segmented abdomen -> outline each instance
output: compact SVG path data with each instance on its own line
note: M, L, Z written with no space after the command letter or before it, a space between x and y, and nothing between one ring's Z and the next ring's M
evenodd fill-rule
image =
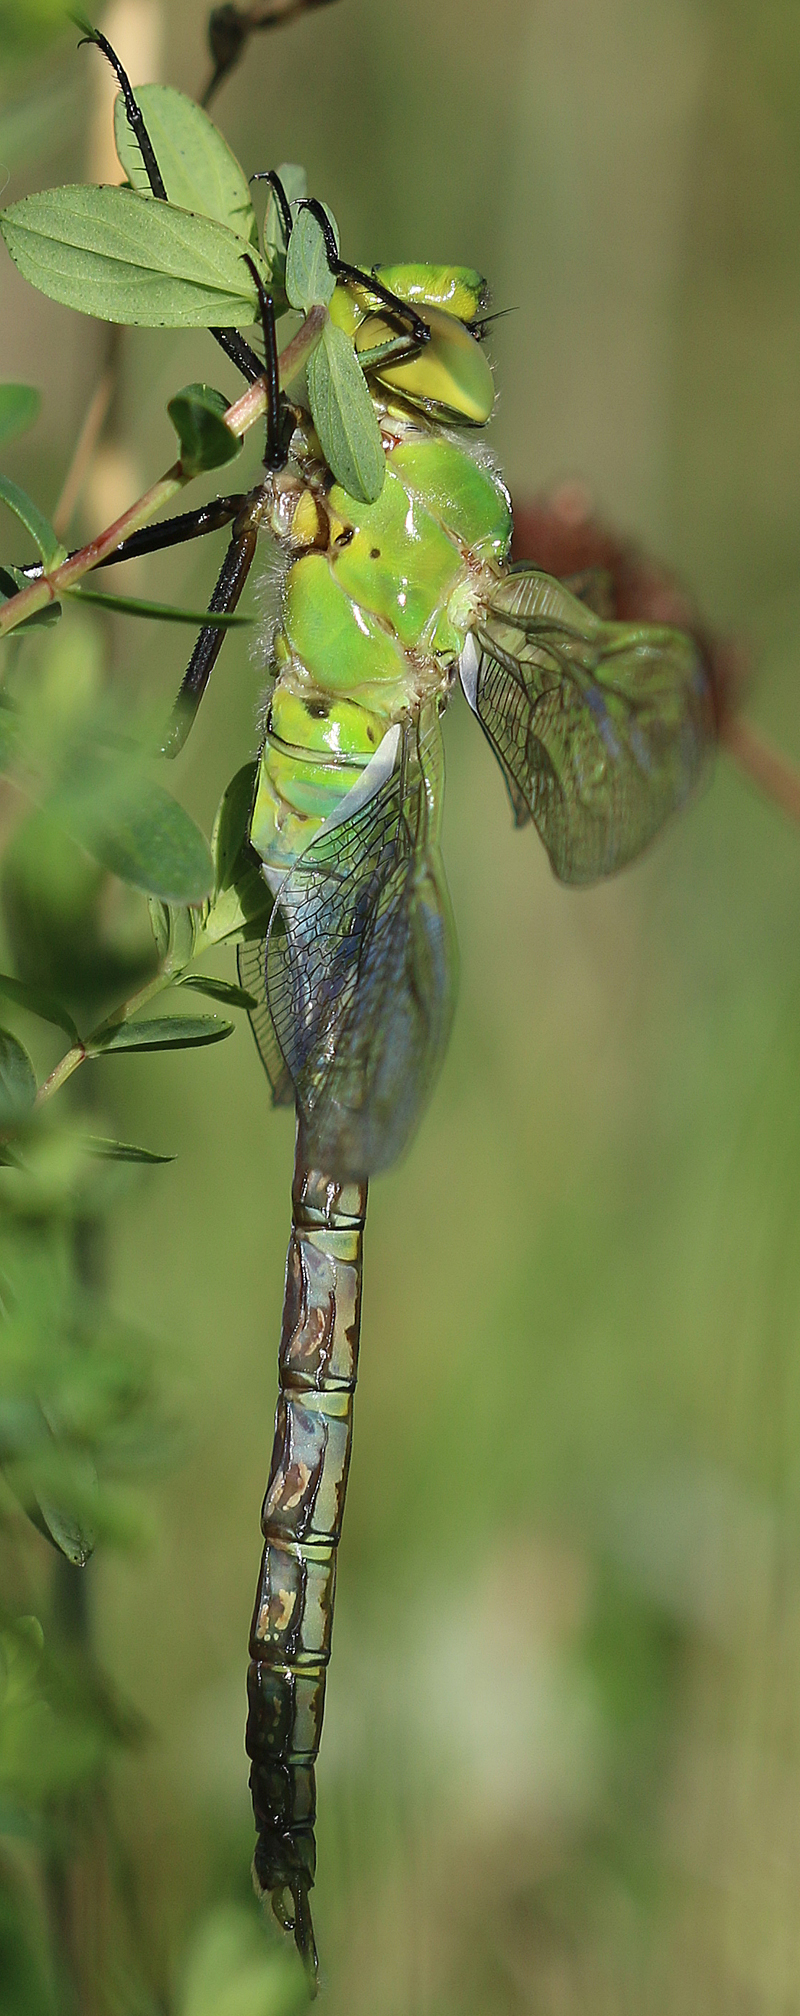
M321 1735L326 1669L330 1651L336 1561L349 1464L359 1336L363 1229L366 1207L366 1184L343 1186L308 1168L299 1130L293 1194L293 1227L288 1250L274 1446L261 1523L265 1541L251 1633L246 1746L252 1765L250 1781L258 1836L253 1867L259 1889L270 1895L279 1920L293 1926L300 1949L313 1959L313 1935L307 1897L314 1880L315 1763ZM282 1897L289 1891L295 1918L289 1917Z

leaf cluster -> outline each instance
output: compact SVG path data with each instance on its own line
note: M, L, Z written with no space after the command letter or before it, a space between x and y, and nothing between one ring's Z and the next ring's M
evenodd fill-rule
M10 205L0 216L0 228L11 257L25 277L54 301L102 319L131 326L225 329L250 326L260 318L256 275L280 315L290 309L305 315L329 305L335 288L321 224L304 205L305 172L289 163L280 170L291 209L292 229L289 238L273 194L268 201L261 246L247 178L224 138L202 108L171 87L151 85L138 88L133 97L144 119L166 199L155 191L121 93L115 104L114 127L117 152L127 180L123 187L70 186L39 192ZM306 396L325 457L336 479L358 499L372 502L380 493L385 469L380 434L370 394L351 339L325 319L306 374ZM170 410L180 436L187 476L228 459L222 435L216 430L217 454L195 461L172 403ZM338 246L335 221L327 214Z

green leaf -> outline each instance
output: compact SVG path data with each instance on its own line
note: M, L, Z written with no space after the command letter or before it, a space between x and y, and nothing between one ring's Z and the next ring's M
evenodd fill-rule
M215 893L197 935L195 950L197 957L204 950L227 939L262 935L271 913L273 899L262 873L258 858L248 844L248 835L256 786L258 763L249 763L237 772L223 795L216 817L212 834L212 850L216 872Z
M14 383L1 383L0 388L0 445L5 445L32 426L38 416L41 405L41 393L35 388L27 385Z
M189 974L180 979L176 984L182 987L187 987L218 1001L232 1008L240 1008L248 1011L258 1006L254 997L242 988L226 980L211 976Z
M160 966L171 971L179 971L192 959L199 922L198 911L184 906L162 904L151 898L149 902L150 921L156 945Z
M176 89L161 85L147 85L135 88L134 97L143 114L170 204L209 217L232 231L249 244L257 243L257 225L246 177L233 152L206 112L196 103ZM150 195L150 186L120 93L114 105L114 136L119 161L133 189Z
M86 1147L91 1154L101 1159L132 1163L155 1165L168 1164L176 1159L172 1156L162 1155L133 1145L106 1138L89 1136L86 1140Z
M112 770L108 775L98 774L95 790L64 791L52 799L50 810L73 838L104 867L129 884L166 902L195 905L206 899L213 884L213 869L208 842L188 814L163 788L141 778L129 779Z
M35 1507L29 1507L29 1514L47 1539L77 1568L84 1567L94 1551L96 1535L88 1521L79 1517L73 1510L67 1510L52 1499L41 1488L35 1493L40 1518L36 1517ZM83 1490L81 1495L89 1497L97 1490L97 1478L93 1465L86 1461L81 1465Z
M150 920L160 965L168 954L170 939L170 915L169 906L162 904L157 898L148 898L148 905Z
M321 340L307 362L306 371L310 408L326 461L340 485L356 500L373 503L381 493L385 470L385 459L380 431L373 403L352 343L345 333L329 321L323 329Z
M168 402L167 411L179 437L182 467L187 475L195 475L222 465L235 458L243 447L242 438L235 435L223 418L229 403L222 394L204 383L195 383L184 388Z
M38 1017L62 1029L74 1044L80 1043L79 1033L71 1016L54 995L47 990L20 980L13 976L0 974L0 995L13 1001Z
M210 626L225 629L248 626L254 619L240 614L199 610L191 610L116 594L106 593L77 586L63 591L65 596L115 612L153 620L181 623L196 627Z
M20 1042L6 1030L0 1029L0 1125L7 1126L18 1121L33 1108L37 1090L36 1077L28 1054Z
M0 215L0 228L11 256L23 275L53 300L99 318L132 326L181 327L237 326L254 322L259 313L255 287L242 255L242 238L207 217L194 215L125 188L72 185L27 196ZM260 264L256 248L250 255ZM269 277L261 261L265 284Z
M239 769L224 792L214 822L211 845L214 860L217 891L230 887L234 878L236 863L247 840L257 784L258 762L250 762Z
M285 284L287 297L292 307L306 314L315 305L328 305L334 293L336 282L329 266L324 235L320 224L309 209L301 209L295 217L287 254Z
M185 1017L177 1016L166 1016L122 1023L106 1031L97 1032L87 1049L87 1054L94 1056L122 1050L158 1050L175 1047L198 1047L219 1042L234 1032L234 1024L212 1016Z
M234 230L248 243L255 242L257 230L247 180L231 149L202 107L172 87L147 85L136 88L133 94L143 117L170 205L207 216ZM136 133L132 126L121 91L114 102L114 136L117 153L128 182L137 192L153 198L153 190Z
M0 475L0 498L28 530L39 550L45 567L49 572L66 557L66 550L58 540L52 526L25 492L5 476Z

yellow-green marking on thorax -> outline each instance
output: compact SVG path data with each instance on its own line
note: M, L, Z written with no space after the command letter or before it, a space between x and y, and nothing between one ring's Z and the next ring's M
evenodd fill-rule
M417 497L411 496L394 472L390 459L380 498L372 505L356 503L336 485L330 493L330 504L348 529L331 553L331 568L337 582L354 601L389 624L404 647L452 648L452 638L436 643L437 623L441 624L448 598L463 567L461 552Z
M504 560L510 547L512 524L511 504L505 485L492 469L474 458L460 443L437 432L417 430L408 433L390 453L389 468L400 478L410 495L423 499L427 512L479 561Z

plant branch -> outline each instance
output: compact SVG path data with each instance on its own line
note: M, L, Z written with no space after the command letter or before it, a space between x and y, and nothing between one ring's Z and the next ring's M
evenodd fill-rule
M800 771L742 715L734 714L724 719L720 729L720 741L742 771L796 823L800 824Z
M35 1103L38 1108L64 1085L83 1062L87 1054L87 1047L81 1043L72 1046L61 1059L38 1089Z
M182 959L169 955L156 974L118 1007L82 1041L70 1047L38 1089L35 1103L38 1108L58 1092L85 1060L101 1057L105 1054L106 1040L112 1032L130 1020L156 996L178 982L188 969L218 943L235 936L236 932L222 931L218 937L206 927L198 930L188 956Z
M267 0L267 4L240 6L228 0L224 4L213 9L208 23L208 40L214 68L200 102L206 108L221 83L240 58L250 35L259 30L286 23L313 7L326 4L326 0Z
M125 538L155 517L192 479L179 460L106 530L47 574L42 574L0 607L0 637L11 632L30 615L56 601L62 593L112 554ZM283 390L294 379L320 338L328 313L322 305L311 308L302 325L279 358L280 383ZM267 391L265 378L260 378L227 410L224 418L231 431L241 436L266 412Z

